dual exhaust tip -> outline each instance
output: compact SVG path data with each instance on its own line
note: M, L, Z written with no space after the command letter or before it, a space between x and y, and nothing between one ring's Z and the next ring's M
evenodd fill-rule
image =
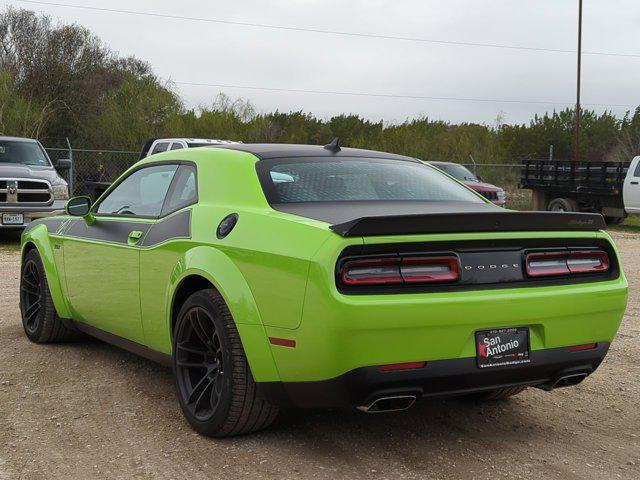
M396 412L406 410L413 406L417 398L416 395L410 394L405 395L385 396L376 399L369 404L357 407L358 410L367 413L377 413Z
M366 413L376 413L397 412L407 410L413 406L417 399L416 394L404 394L402 395L396 395L382 396L365 405L358 406L357 409ZM554 383L538 386L545 390L552 390L558 388L573 386L582 382L589 374L580 372L573 374L560 376Z

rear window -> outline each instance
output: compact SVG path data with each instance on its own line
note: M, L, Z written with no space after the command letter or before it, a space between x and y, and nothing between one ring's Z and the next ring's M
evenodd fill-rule
M0 163L19 164L33 166L50 166L47 156L39 144L35 142L15 141L0 141Z
M478 182L478 178L464 166L457 164L433 163L433 165L443 171L457 179L461 181L467 181Z
M258 170L263 188L270 203L331 202L350 201L459 201L482 203L483 201L470 191L437 170L417 162L381 159L355 158L343 158L339 160L324 158L306 158L304 159L283 159L258 162Z

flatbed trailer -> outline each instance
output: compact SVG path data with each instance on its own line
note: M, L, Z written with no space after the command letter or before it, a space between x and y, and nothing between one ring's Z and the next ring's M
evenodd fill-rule
M632 162L580 162L556 160L542 160L524 159L519 187L533 191L533 210L581 212L579 211L601 213L609 224L620 223L627 215L623 194L627 177Z

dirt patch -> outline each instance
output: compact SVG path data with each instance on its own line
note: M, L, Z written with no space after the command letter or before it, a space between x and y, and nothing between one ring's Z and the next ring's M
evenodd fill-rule
M632 291L629 306L620 332L600 370L580 386L549 393L531 389L505 403L480 404L455 400L423 401L407 413L369 416L353 411L315 411L284 414L267 433L225 440L210 440L193 433L181 416L175 396L170 371L98 341L67 345L37 346L28 341L22 331L18 307L19 254L15 246L0 245L0 454L0 480L8 479L253 478L405 478L560 478L565 479L640 478L640 334L638 289L640 285L640 235L615 233Z

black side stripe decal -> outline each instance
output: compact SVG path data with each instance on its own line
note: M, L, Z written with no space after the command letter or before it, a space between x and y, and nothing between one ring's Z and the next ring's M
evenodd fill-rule
M51 234L60 234L61 230L70 219L62 217L62 218L43 219L35 220L29 223L29 225L25 228L24 233L27 233L31 230L39 225L45 225L50 235Z
M74 223L66 232L66 236L82 239L102 241L119 244L127 245L130 232L137 230L143 232L143 235L147 233L151 226L150 223L137 222L113 220L109 220L98 218L93 225L88 225L85 221L81 220Z
M154 224L145 236L141 243L143 247L155 246L168 240L177 239L191 239L191 210L186 210L165 219Z
M106 242L123 245L129 245L129 236L132 231L142 231L142 240L136 245L142 247L150 247L172 239L191 238L191 209L159 221L155 224L150 223L97 218L93 225L89 225L83 220L78 220L71 224L65 233L66 237Z

